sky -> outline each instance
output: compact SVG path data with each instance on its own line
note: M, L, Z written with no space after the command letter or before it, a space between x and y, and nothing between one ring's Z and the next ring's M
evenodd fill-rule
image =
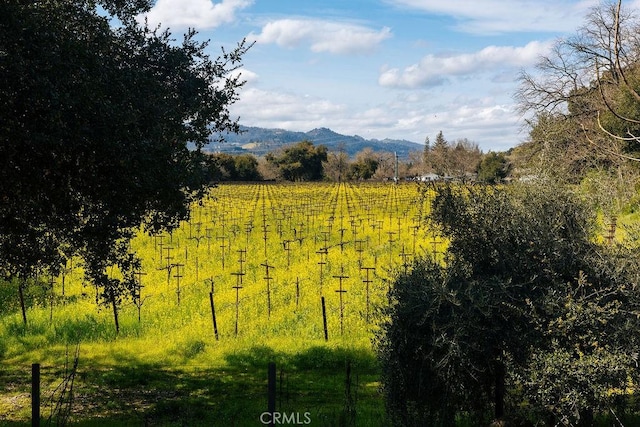
M401 139L423 143L427 137L433 142L439 130L451 142L464 138L478 144L483 151L504 151L525 141L528 133L514 97L522 70L533 74L536 62L549 51L555 40L573 35L585 21L585 16L599 0L200 0L158 0L146 17L151 24L169 28L176 37L188 28L197 29L200 37L210 40L210 55L219 56L221 47L231 49L243 38L256 44L244 55L241 76L246 82L230 112L242 125L303 131L326 127L344 135L358 135L368 139Z

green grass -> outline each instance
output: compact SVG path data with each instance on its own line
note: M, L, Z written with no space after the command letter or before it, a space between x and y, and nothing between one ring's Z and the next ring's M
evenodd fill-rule
M279 412L307 414L313 424L323 426L344 425L348 408L354 408L356 425L384 425L384 407L377 382L378 372L372 353L359 350L334 349L320 344L298 353L277 353L269 347L255 347L224 355L224 366L216 367L189 365L171 367L142 363L136 359L121 358L118 364L98 365L80 360L74 391L73 413L71 419L74 425L86 426L101 425L128 425L249 426L260 425L260 415L267 409L267 365L274 360L277 364L277 387L276 408ZM0 377L5 385L0 413L6 414L0 420L10 425L29 425L30 367L13 365L0 369ZM61 373L45 365L42 372L43 396L50 394ZM351 407L346 396L346 362L351 362ZM42 415L48 417L51 409L49 405L44 405Z

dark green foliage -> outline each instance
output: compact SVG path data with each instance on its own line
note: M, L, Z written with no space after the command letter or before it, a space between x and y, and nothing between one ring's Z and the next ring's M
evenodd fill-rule
M217 153L212 156L216 171L214 175L215 179L227 181L256 181L262 179L258 169L258 160L251 154L232 155L224 153Z
M391 293L392 305L383 311L384 320L377 341L389 411L400 425L452 425L456 413L469 412L477 420L503 417L510 414L531 418L583 423L597 412L615 406L630 378L637 378L636 360L640 346L638 293L628 285L637 279L621 260L637 259L629 253L614 257L608 250L595 244L593 219L584 205L567 191L557 187L533 186L498 188L481 186L467 187L444 187L439 189L433 203L430 221L449 242L444 265L429 259L417 260L412 270L397 277Z
M376 159L372 158L366 158L359 161L355 161L349 165L348 178L354 180L366 180L371 178L375 173L377 169L379 163Z
M383 311L388 317L377 337L377 349L382 369L382 380L389 414L395 425L410 426L416 425L443 426L453 426L456 412L460 409L465 397L459 381L461 377L456 331L455 319L457 303L455 294L448 288L445 269L427 258L415 262L412 269L406 274L401 274L396 280L391 294L393 305Z
M118 0L98 2L123 22L118 29L110 27L108 18L98 14L96 3L79 0L29 2L11 0L0 3L0 211L0 271L9 276L29 277L43 268L55 273L69 256L79 254L85 257L88 278L104 289L103 296L110 304L131 287L124 269L138 267L128 254L127 242L133 230L142 223L151 232L173 227L188 215L189 204L203 194L210 182L208 159L200 150L213 129L220 131L236 131L239 125L229 117L228 106L236 100L241 81L227 78L228 73L239 66L241 58L248 48L243 42L234 50L212 61L205 52L206 43L197 42L194 31L186 34L182 43L176 45L168 32L159 33L138 25L134 18L137 13L150 7L151 2L139 0ZM126 277L122 282L106 276L106 266L117 266ZM187 142L195 143L197 150L187 150Z
M322 145L316 146L312 143L306 140L283 149L282 153L278 154L269 153L265 158L270 163L278 167L282 179L289 181L306 181L321 180L323 176L323 162L327 162L327 151L326 147Z
M494 184L502 182L507 176L509 172L509 165L503 153L488 152L482 159L478 167L478 173L477 180L490 184Z

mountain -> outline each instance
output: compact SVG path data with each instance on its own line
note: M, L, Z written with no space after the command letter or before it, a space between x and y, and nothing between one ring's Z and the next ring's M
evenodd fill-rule
M275 129L241 126L241 134L224 134L225 143L210 143L207 147L209 151L235 154L250 153L257 156L262 156L279 148L305 140L309 141L316 145L325 145L329 151L337 151L343 148L351 158L358 152L367 147L377 151L396 152L400 159L407 159L410 151L423 151L424 145L410 141L387 139L382 140L372 139L365 139L360 136L348 136L337 133L327 128L319 128L306 132L299 132Z

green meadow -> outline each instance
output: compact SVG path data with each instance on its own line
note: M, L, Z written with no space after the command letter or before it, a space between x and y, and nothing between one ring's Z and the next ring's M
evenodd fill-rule
M44 423L82 425L191 425L251 426L264 424L267 407L267 365L276 363L276 410L288 424L386 426L384 405L372 341L376 325L377 308L386 303L390 280L417 255L439 256L443 244L424 223L430 193L414 183L328 184L224 184L212 190L210 196L192 208L190 219L172 232L153 236L141 233L131 242L131 250L143 259L137 292L117 308L96 304L96 289L83 283L82 259L73 259L58 277L41 276L24 285L26 324L23 318L16 282L1 284L0 293L0 425L30 425L31 363L41 364L41 412Z

